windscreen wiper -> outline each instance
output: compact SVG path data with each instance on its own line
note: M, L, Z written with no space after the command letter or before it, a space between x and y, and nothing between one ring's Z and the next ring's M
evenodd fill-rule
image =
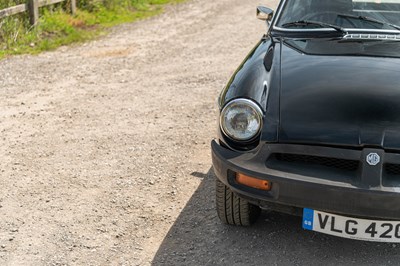
M365 21L369 22L376 23L383 25L386 25L396 29L400 31L400 26L398 25L392 24L388 22L383 21L369 17L363 16L359 16L347 14L337 14L338 17L349 18Z
M301 26L305 26L310 25L319 26L325 28L330 28L334 29L339 32L343 34L343 35L347 34L347 31L343 28L339 26L327 23L315 21L302 20L298 20L300 21L289 22L282 25L282 27Z

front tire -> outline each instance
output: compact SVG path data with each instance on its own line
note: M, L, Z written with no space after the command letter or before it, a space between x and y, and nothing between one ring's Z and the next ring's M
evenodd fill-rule
M218 216L221 221L226 224L232 225L245 226L249 226L253 224L258 218L260 216L261 210L259 207L248 202L248 201L241 198L234 193L224 184L217 178L216 181L216 204Z

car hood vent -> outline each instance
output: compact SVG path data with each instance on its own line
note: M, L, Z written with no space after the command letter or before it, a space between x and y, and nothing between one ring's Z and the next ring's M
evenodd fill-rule
M365 40L393 40L400 41L400 35L388 34L348 34L343 38L346 39Z

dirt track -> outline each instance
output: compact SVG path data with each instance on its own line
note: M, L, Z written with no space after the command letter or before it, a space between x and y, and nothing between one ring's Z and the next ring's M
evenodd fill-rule
M300 265L377 264L399 265L400 254L398 246L354 241L305 232L300 228L301 220L296 217L265 213L253 228L240 228L225 226L219 223L214 208L214 178L211 168L209 141L214 137L216 125L216 97L236 67L261 36L265 27L254 15L258 1L222 0L193 0L185 4L169 7L164 15L148 20L115 28L109 36L81 46L67 47L37 56L14 57L0 62L0 129L2 138L0 148L0 265L213 265ZM266 5L273 6L275 1L264 1Z

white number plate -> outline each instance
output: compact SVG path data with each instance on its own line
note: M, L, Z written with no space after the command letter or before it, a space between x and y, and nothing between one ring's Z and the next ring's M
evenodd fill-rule
M315 231L331 235L347 238L370 241L391 242L400 243L400 221L365 220L367 219L352 218L323 212L305 208L303 212L303 228L307 230Z

